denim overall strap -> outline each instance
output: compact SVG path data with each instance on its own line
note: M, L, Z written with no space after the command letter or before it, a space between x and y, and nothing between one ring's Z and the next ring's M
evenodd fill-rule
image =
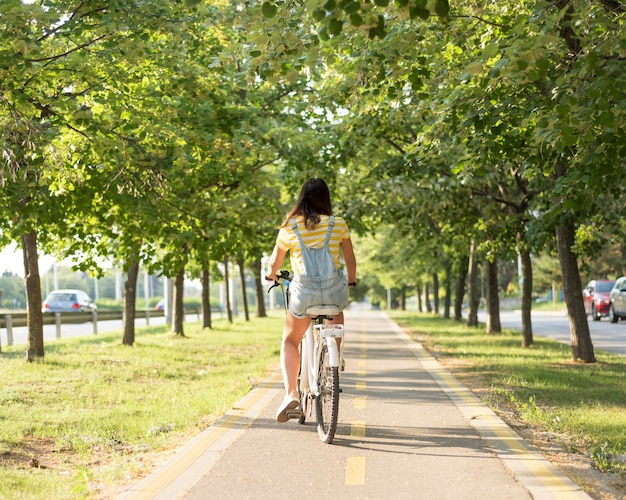
M324 247L328 247L329 242L331 237L335 222L335 216L329 216L328 227L324 243ZM290 224L297 238L299 243L302 251L305 246L302 239L297 227L296 218L290 219Z
M318 249L310 249L306 247L298 230L295 219L290 220L291 226L299 242L303 263L305 270L304 274L311 278L326 278L336 273L329 251L328 247L335 221L334 216L330 216L327 231L324 242L323 247ZM317 274L311 274L312 272Z
M329 244L330 239L335 222L335 218L331 215L329 218L328 224L328 228L324 243L324 247L327 248Z
M305 248L305 246L297 227L297 223L295 218L292 218L290 221L291 226L298 240L301 250Z

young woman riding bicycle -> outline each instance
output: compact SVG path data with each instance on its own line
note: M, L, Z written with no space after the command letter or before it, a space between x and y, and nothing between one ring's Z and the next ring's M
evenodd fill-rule
M281 347L281 366L286 394L277 411L277 422L287 422L287 411L298 407L300 400L297 388L297 381L300 364L299 345L311 321L305 312L309 306L333 303L343 309L348 306L348 288L356 285L356 260L347 224L341 217L333 216L329 188L321 178L311 178L304 183L295 206L290 211L280 229L270 260L266 278L274 281L288 251L294 278L289 287L290 298L288 311L285 322ZM328 322L344 324L344 317L342 312ZM345 264L347 278L340 269L341 256ZM321 254L330 255L329 265Z

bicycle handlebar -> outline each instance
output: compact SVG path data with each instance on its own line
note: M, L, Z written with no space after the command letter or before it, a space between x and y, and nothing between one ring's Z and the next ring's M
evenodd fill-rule
M281 279L291 281L292 277L290 276L288 271L284 270L282 270L277 274L275 279L273 279L267 276L265 276L265 280L268 281L272 281L275 283L268 289L268 293L274 288L280 285L279 279L280 280Z
M276 279L273 279L269 277L265 277L266 281L274 281L274 284L268 291L272 289L280 284L279 281L281 279L290 281L293 279L292 278L287 270L282 270L276 275ZM357 282L356 281L354 282L349 282L348 284L349 288L353 288L357 286Z

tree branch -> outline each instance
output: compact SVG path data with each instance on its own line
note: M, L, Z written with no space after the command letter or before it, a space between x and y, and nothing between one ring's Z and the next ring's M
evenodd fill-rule
M404 149L397 143L387 136L383 137L386 142L404 156L405 152Z
M574 57L575 60L582 51L582 45L578 37L572 28L574 9L571 0L558 0L554 3L559 11L567 9L559 23L560 27L560 35L566 43L570 51Z
M60 59L67 56L72 53L82 49L96 43L111 34L109 33L93 39L77 46L63 53L43 58L33 59L25 59L26 62L48 62Z

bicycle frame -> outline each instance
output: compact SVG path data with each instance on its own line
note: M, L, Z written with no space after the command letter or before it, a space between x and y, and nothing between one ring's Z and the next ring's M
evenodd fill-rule
M339 377L338 373L341 363L341 348L338 344L337 339L344 339L344 327L340 324L329 324L324 321L338 315L340 310L334 306L319 306L307 309L307 313L312 317L311 323L307 329L301 343L301 364L299 380L299 389L301 397L301 410L300 423L304 423L305 419L312 414L312 401L316 402L317 409L316 416L319 437L324 442L331 443L336 430L338 415Z
M343 325L337 324L325 324L324 317L319 317L313 318L301 342L301 361L300 384L300 391L306 394L310 393L314 396L319 396L319 390L317 383L322 351L319 346L323 341L328 349L329 355L330 367L339 367L341 362L341 351L336 341L337 338L343 339L344 335L344 330Z
M320 305L307 308L306 314L311 317L311 322L302 339L300 347L300 371L298 379L298 390L300 394L300 407L287 411L287 419L298 419L301 424L305 423L306 417L312 414L312 402L315 401L318 436L324 442L329 444L333 441L337 426L340 387L339 386L339 370L342 363L341 350L343 343L339 344L338 339L343 339L344 335L343 325L326 323L326 321L341 313L341 309L334 305ZM289 272L281 271L277 279L290 280ZM285 298L286 310L288 302L288 295L282 288ZM275 280L274 286L282 285L279 281Z

